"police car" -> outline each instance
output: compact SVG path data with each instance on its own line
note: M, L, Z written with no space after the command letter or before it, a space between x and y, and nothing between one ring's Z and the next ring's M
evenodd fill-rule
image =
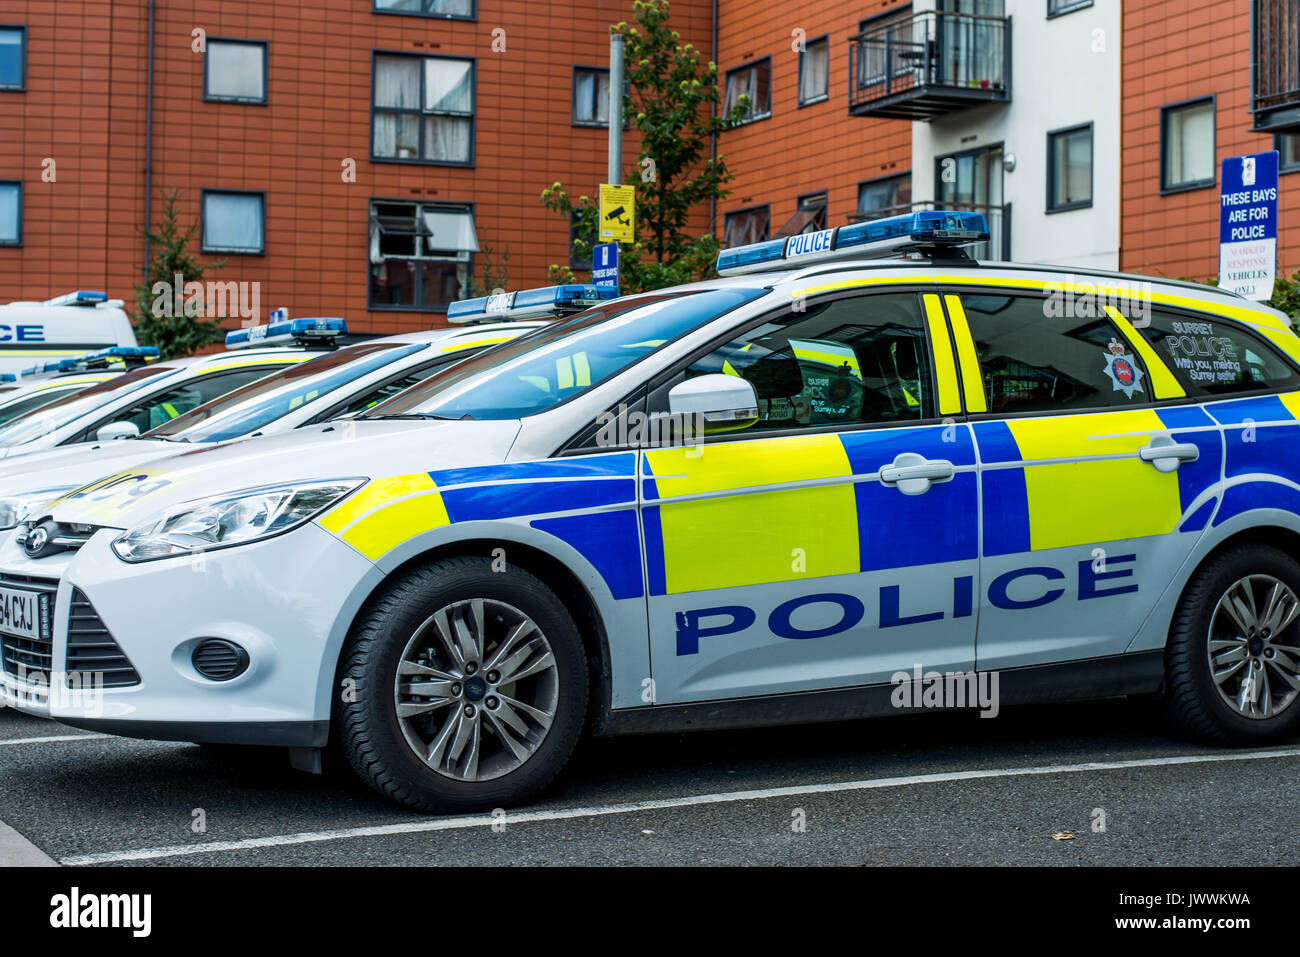
M347 437L330 424L218 447L64 495L0 547L0 642L4 692L16 707L84 728L146 738L288 746L295 765L312 768L331 742L374 789L415 809L495 808L533 795L560 771L583 731L604 734L752 726L894 713L900 674L1000 674L1001 703L1160 693L1176 727L1210 741L1258 743L1292 732L1300 718L1300 343L1281 314L1215 288L1127 275L969 260L962 245L988 235L980 216L939 210L835 228L802 256L785 239L723 252L717 280L606 301L432 376L356 419ZM458 315L485 314L488 301L460 305Z
M43 301L18 301L0 305L0 374L16 374L33 363L74 357L90 351L113 347L131 347L137 344L129 318L123 308L123 300L110 300L104 291L80 290Z
M114 471L131 468L184 451L255 435L268 435L359 413L432 375L435 371L472 353L529 332L544 323L522 321L405 334L366 341L289 366L185 412L133 440L70 444L0 462L0 531L14 528L32 508ZM226 344L233 349L251 340L245 330L230 333ZM261 335L254 340L264 345L278 337ZM0 423L6 406L0 404Z
M158 356L158 350L147 347L127 347L118 349L100 350L73 358L47 360L25 368L18 374L8 373L0 374L0 425L61 398L114 378L122 373L140 367Z
M270 327L274 339L269 345L259 341L256 348L228 349L224 352L149 363L87 389L65 395L0 426L0 458L33 453L57 447L97 440L104 441L136 437L214 398L219 397L278 370L310 359L322 349L333 349L335 340L346 332L346 323L341 318L288 320ZM116 347L91 354L108 358L156 354L151 347ZM261 326L231 334L248 337Z

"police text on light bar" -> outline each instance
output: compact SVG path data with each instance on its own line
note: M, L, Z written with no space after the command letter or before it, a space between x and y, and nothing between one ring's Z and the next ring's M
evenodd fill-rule
M982 214L962 211L933 210L916 212L878 220L853 224L724 250L719 255L716 269L720 276L729 276L769 270L794 268L808 264L841 259L872 259L914 251L945 249L953 250L963 245L988 240L988 227Z
M338 317L292 319L233 331L227 334L225 345L227 349L288 345L299 343L307 345L313 344L330 345L338 337L347 333L346 320Z
M527 319L550 318L579 311L619 297L615 287L589 284L565 284L456 301L449 305L447 313L448 322L459 323L507 319Z

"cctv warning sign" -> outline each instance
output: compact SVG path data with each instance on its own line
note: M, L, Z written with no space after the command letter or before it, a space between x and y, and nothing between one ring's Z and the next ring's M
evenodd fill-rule
M600 240L624 243L634 243L634 230L635 188L632 186L600 184L599 231Z

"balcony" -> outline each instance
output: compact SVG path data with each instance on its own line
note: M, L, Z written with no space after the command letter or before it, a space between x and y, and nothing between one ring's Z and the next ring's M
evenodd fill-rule
M1257 132L1300 133L1300 10L1294 0L1253 0L1252 5L1252 54L1251 73L1253 130Z
M1011 204L999 205L979 204L956 201L938 201L920 200L911 203L877 209L865 214L859 213L849 215L848 219L850 223L867 221L899 215L919 210L957 210L981 213L985 217L989 230L989 240L966 247L968 253L973 259L991 261L1011 261Z
M925 121L987 102L1010 101L1011 19L949 12L924 11L865 30L849 39L849 114Z

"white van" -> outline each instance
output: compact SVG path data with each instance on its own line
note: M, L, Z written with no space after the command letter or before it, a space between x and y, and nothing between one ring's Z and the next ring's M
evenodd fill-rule
M110 300L104 292L83 290L56 297L43 302L21 301L0 305L0 374L19 374L26 368L50 360L80 356L89 351L116 346L136 346L136 337L121 300Z

